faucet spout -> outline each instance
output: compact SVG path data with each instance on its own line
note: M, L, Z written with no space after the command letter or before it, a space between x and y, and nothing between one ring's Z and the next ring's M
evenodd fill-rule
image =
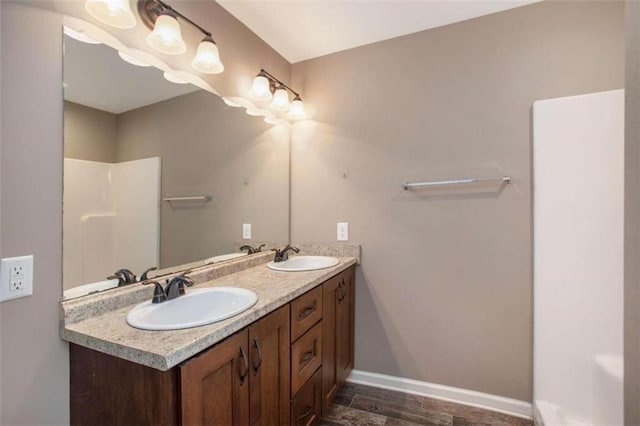
M274 262L280 262L288 260L289 251L292 251L296 253L299 253L299 249L294 247L289 244L287 244L284 248L280 250L276 249L271 249L277 253L275 253Z

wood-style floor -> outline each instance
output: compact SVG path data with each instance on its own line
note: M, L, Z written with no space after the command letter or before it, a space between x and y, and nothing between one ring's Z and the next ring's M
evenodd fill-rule
M532 426L532 421L522 418L455 403L424 397L355 384L347 383L337 397L329 412L325 414L320 426L353 425L376 425L399 426L431 425L464 426L476 425L497 426L511 425L520 426Z

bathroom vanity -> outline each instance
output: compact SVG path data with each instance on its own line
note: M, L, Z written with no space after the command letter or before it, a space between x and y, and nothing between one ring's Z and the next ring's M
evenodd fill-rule
M61 328L62 337L70 342L71 396L71 424L236 425L311 425L317 423L354 366L354 325L355 257L341 257L338 266L321 270L296 273L270 271L264 263L201 283L197 287L237 285L251 289L258 294L258 303L248 311L221 322L191 329L167 331L144 331L127 326L124 318L133 305L112 309L113 300L99 301L102 306L80 307L81 301L62 303L64 319Z

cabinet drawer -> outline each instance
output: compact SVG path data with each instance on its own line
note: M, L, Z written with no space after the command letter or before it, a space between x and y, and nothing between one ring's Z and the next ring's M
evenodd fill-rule
M321 365L322 355L322 322L319 322L295 342L291 345L291 396L293 397Z
M291 302L291 341L294 342L322 318L322 304L323 300L322 293L322 285L297 298Z
M322 369L320 368L302 388L296 396L291 402L291 426L309 426L318 424L321 418L321 414L322 398L321 394L322 380Z

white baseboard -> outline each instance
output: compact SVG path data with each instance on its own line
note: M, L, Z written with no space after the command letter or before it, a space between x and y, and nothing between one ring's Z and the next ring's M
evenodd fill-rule
M398 377L357 370L353 370L347 380L349 382L428 397L454 402L516 416L531 419L532 415L532 403L480 392Z

